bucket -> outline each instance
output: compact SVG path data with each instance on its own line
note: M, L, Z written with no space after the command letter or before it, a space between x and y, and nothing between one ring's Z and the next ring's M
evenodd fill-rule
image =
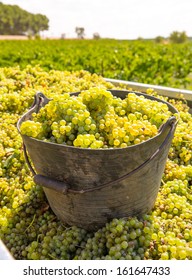
M158 193L168 154L171 143L177 123L176 117L172 116L159 129L158 134L145 142L124 148L104 149L95 149L81 148L41 141L25 135L21 135L23 140L24 152L26 160L31 171L35 182L43 187L46 196L51 208L58 218L68 225L74 225L89 230L96 230L112 219L133 216L139 216L150 211L153 207ZM34 102L30 110L19 119L17 126L19 133L22 122L32 118L32 112L38 112L40 108L46 105L50 100L41 93L37 93L35 97ZM142 93L133 92L138 95L142 95L146 98L166 103L173 114L179 112L170 104L155 97ZM114 95L121 98L125 98L130 91L124 90L109 90ZM71 94L79 95L79 92ZM33 168L30 162L33 162Z

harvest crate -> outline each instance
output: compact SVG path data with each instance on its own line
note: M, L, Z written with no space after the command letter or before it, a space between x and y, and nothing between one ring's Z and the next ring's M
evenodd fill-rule
M145 91L149 88L153 89L160 95L165 96L176 99L182 94L185 99L188 103L189 108L190 106L190 111L192 114L192 91L188 90L174 88L161 86L154 85L141 83L132 82L123 80L119 80L107 78L105 78L106 81L111 83L117 86L121 84L121 85L125 85L131 88L132 90L142 92L147 92ZM12 260L13 258L12 256L2 241L0 239L0 260Z
M105 78L106 81L111 83L115 85L116 86L120 85L124 85L129 86L132 90L142 92L146 92L146 90L150 88L155 90L159 95L166 96L170 98L174 98L175 99L179 98L180 95L184 95L183 96L188 103L188 105L191 109L191 114L192 112L192 91L188 90L181 89L168 87L155 85L140 83L132 82L123 80L119 80L107 78Z

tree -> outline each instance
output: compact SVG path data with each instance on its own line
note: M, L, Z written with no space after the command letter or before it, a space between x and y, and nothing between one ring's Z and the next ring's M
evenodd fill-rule
M32 17L30 26L29 26L34 35L39 33L41 31L47 30L48 28L48 24L47 17L45 15L37 14L35 15L32 16Z
M165 38L161 36L157 36L155 39L155 42L158 43L163 43L165 39Z
M100 39L100 34L98 32L94 32L96 33L93 33L93 39Z
M62 33L61 35L61 39L65 39L66 37L66 33Z
M18 35L29 34L34 35L39 34L39 32L44 30L48 30L48 25L49 21L47 17L45 15L37 14L33 14L26 11L20 8L19 6L15 5L4 5L4 4L0 2L0 34L5 35Z
M187 36L185 31L182 32L174 31L170 34L169 40L170 39L171 42L176 43L182 43L186 42L188 37Z
M76 33L78 38L80 39L84 39L85 33L84 34L85 29L82 27L76 27L75 30Z

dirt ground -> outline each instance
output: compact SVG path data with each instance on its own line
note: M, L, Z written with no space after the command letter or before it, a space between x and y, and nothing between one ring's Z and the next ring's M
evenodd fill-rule
M28 40L28 38L29 37L25 36L20 35L22 36L18 35L0 35L0 40Z

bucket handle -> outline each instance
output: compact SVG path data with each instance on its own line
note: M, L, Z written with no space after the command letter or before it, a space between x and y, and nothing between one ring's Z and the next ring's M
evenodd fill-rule
M31 164L28 157L26 148L24 143L23 142L23 147L25 159L28 165L28 166L34 177L34 182L39 185L40 185L49 189L52 189L60 193L61 193L65 194L70 192L71 193L80 194L93 191L102 189L102 188L111 186L118 183L123 180L127 178L135 173L145 166L162 151L165 146L166 146L169 139L173 133L175 129L176 123L176 119L173 115L173 117L170 117L166 123L161 126L160 130L161 132L166 128L169 126L171 127L166 137L162 143L154 153L144 162L136 168L124 175L117 179L107 183L101 185L97 187L92 187L87 189L77 190L71 189L69 185L65 182L59 181L46 176L40 174L36 174L36 173Z

